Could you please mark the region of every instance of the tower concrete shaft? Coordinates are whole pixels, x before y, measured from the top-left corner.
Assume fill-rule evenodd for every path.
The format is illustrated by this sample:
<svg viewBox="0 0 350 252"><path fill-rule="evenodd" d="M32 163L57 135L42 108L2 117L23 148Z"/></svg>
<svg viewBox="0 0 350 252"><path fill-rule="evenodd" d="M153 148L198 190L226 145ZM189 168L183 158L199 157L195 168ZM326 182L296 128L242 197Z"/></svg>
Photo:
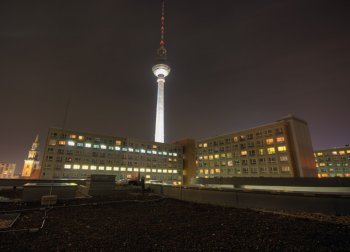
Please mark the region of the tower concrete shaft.
<svg viewBox="0 0 350 252"><path fill-rule="evenodd" d="M160 76L157 79L158 84L157 103L156 117L155 134L155 142L165 143L164 142L164 90L165 78Z"/></svg>

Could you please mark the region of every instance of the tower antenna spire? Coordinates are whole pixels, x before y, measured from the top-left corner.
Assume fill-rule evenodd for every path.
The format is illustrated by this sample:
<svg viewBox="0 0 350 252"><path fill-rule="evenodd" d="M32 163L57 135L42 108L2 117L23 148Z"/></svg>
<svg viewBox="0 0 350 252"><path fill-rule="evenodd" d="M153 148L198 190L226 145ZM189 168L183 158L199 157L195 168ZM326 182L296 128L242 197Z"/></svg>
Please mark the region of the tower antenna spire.
<svg viewBox="0 0 350 252"><path fill-rule="evenodd" d="M167 51L165 48L165 41L164 37L165 27L165 0L161 0L161 17L160 40L160 45L157 51L156 64L152 68L153 73L157 78L158 89L157 100L156 116L155 135L155 142L159 142L164 143L165 138L164 133L164 113L165 109L164 102L164 97L165 79L170 73L171 69L167 62Z"/></svg>
<svg viewBox="0 0 350 252"><path fill-rule="evenodd" d="M165 35L164 37L165 31L165 0L161 0L161 19L160 36L160 46L157 51L157 58L160 60L166 60L167 55L167 51L165 47Z"/></svg>
<svg viewBox="0 0 350 252"><path fill-rule="evenodd" d="M160 46L165 46L164 34L165 28L165 0L162 0L161 5L161 21L160 38Z"/></svg>

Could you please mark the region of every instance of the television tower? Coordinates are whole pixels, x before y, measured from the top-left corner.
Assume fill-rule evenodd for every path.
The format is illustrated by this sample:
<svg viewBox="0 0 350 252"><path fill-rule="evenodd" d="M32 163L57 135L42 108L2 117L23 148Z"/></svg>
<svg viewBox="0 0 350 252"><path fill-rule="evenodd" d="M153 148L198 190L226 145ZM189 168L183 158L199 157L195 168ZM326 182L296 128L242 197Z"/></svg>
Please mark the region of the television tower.
<svg viewBox="0 0 350 252"><path fill-rule="evenodd" d="M165 29L165 23L164 4L165 6L164 0L162 0L161 5L161 17L160 40L160 46L157 51L156 64L152 68L153 73L157 78L158 87L157 104L156 114L155 137L155 142L164 143L164 89L165 79L170 73L171 69L167 62L167 51L165 47L164 33Z"/></svg>

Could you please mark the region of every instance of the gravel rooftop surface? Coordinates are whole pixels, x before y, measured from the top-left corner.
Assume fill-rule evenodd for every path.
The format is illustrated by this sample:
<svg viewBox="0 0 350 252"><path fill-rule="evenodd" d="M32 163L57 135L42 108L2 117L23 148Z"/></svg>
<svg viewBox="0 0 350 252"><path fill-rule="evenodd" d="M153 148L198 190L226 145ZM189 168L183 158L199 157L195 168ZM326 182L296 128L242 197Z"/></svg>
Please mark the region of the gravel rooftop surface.
<svg viewBox="0 0 350 252"><path fill-rule="evenodd" d="M266 251L350 251L350 225L346 223L334 223L307 218L276 214L272 213L183 202L177 200L160 198L156 196L121 193L110 198L98 198L61 202L58 207L50 210L43 229L39 230L0 233L0 251L79 251L83 250L92 251L246 251L256 250ZM44 210L29 210L22 212L12 229L37 228L41 226ZM21 205L17 203L2 203L0 207L1 211L28 208L41 207L36 204ZM101 204L105 201L121 201L114 203ZM84 202L85 206L75 206Z"/></svg>

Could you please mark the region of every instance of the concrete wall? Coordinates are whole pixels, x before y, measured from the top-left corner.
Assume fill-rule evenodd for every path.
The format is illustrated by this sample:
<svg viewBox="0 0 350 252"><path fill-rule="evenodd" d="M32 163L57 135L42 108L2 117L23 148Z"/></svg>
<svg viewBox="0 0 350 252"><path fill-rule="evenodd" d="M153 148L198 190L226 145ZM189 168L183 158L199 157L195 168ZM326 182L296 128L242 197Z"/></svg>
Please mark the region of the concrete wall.
<svg viewBox="0 0 350 252"><path fill-rule="evenodd" d="M333 196L335 195L329 196L305 195L301 193L280 193L258 192L248 192L240 190L218 190L204 189L186 188L156 185L150 185L151 190L155 193L176 199L192 202L203 203L224 206L243 208L256 208L272 210L280 210L301 211L331 214L336 214L345 215L350 214L350 197Z"/></svg>
<svg viewBox="0 0 350 252"><path fill-rule="evenodd" d="M292 149L293 159L295 165L296 171L296 176L301 177L317 177L317 172L316 165L313 153L313 148L310 134L307 122L291 115L281 118L281 122L282 121L288 122L289 134L290 141Z"/></svg>

